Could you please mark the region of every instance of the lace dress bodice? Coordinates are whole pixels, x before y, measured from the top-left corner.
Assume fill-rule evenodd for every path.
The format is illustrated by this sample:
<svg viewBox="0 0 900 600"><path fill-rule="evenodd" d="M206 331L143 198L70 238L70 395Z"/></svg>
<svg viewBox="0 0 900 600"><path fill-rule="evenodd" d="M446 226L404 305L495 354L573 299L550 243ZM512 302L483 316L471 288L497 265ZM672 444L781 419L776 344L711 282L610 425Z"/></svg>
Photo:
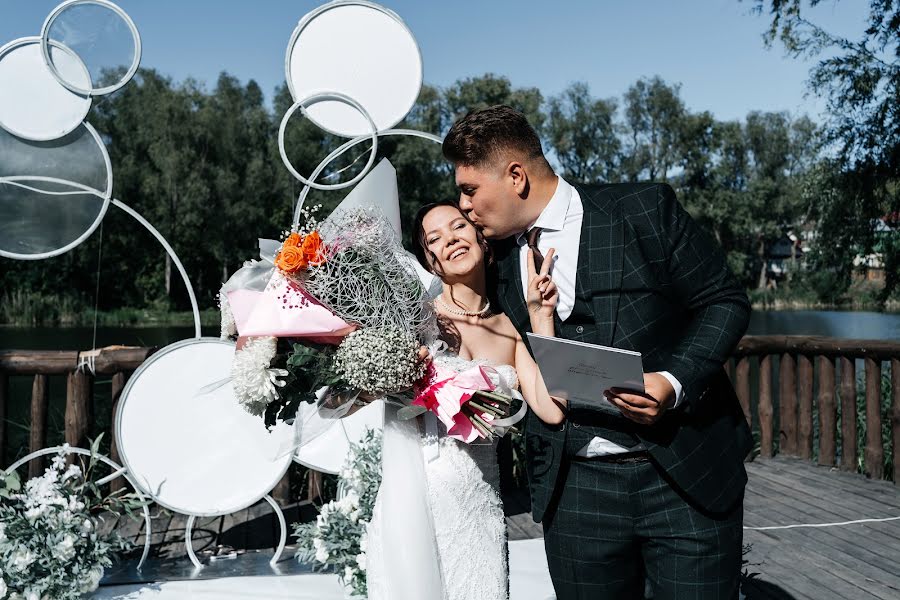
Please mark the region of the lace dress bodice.
<svg viewBox="0 0 900 600"><path fill-rule="evenodd" d="M444 600L504 600L508 597L507 531L499 489L499 469L496 452L496 440L480 440L468 445L446 435L446 428L434 418L431 427L420 426L429 504L432 512L444 591ZM471 361L445 352L435 354L435 362L458 372L476 366L491 366L489 373L499 392L506 393L518 386L515 369L508 365L492 365L484 361ZM378 501L376 501L375 513L368 532L369 556L367 575L370 600L390 600L383 594L387 587L380 579L382 569L376 557L391 549L379 547L381 521ZM438 432L437 439L425 432L429 430ZM383 552L372 552L373 545ZM423 418L433 418L429 413Z"/></svg>

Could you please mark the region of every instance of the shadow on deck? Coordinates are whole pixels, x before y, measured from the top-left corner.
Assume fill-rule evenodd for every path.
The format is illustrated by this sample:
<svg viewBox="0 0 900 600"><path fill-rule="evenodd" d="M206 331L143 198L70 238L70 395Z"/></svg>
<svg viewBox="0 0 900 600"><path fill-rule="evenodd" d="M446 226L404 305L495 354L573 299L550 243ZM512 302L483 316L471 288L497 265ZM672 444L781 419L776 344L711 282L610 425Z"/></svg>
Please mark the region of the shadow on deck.
<svg viewBox="0 0 900 600"><path fill-rule="evenodd" d="M900 596L900 520L826 527L759 530L754 528L802 524L822 524L866 519L900 517L900 490L892 484L817 466L805 461L775 458L748 463L749 482L745 500L745 574L743 590L749 600L862 599L894 600ZM203 578L252 573L246 570L255 564L261 574L272 574L266 563L277 542L278 524L268 504L262 503L233 515L198 520L194 534L194 548L205 563L213 556L241 558L229 567L204 569ZM184 542L185 517L154 511L154 531L150 565L141 578L134 571L134 559L109 573L106 583L161 579L187 579L196 577L186 556ZM510 540L541 538L541 526L531 521L527 491L520 490L504 495ZM315 519L315 507L305 502L285 507L288 524ZM292 559L294 549L289 545L279 565L279 573L297 573L309 570ZM121 521L119 531L138 545L144 543L139 522Z"/></svg>

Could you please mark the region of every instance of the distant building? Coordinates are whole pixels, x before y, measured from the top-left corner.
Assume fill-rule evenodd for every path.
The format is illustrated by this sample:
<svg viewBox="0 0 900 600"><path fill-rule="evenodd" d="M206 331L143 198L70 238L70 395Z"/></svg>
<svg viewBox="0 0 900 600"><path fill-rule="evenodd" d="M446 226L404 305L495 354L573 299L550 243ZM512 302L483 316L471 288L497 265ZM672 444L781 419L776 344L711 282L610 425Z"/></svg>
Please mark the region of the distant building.
<svg viewBox="0 0 900 600"><path fill-rule="evenodd" d="M804 252L799 238L792 232L788 232L767 245L765 258L766 264L767 285L771 287L777 287L777 282L787 279L792 271L799 271L802 267L802 259Z"/></svg>
<svg viewBox="0 0 900 600"><path fill-rule="evenodd" d="M857 255L854 259L854 277L859 280L874 281L884 281L885 277L884 248L890 236L900 235L900 213L895 212L888 214L881 218L872 220L872 225L874 237L874 242L872 252L865 255Z"/></svg>

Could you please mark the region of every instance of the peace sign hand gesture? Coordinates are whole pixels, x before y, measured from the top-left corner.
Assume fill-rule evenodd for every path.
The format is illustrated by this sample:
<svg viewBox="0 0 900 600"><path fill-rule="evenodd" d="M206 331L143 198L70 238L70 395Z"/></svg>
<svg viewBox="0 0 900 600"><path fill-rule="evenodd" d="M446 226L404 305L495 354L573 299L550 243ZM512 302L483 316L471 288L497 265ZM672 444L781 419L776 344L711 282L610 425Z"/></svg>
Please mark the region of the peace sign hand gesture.
<svg viewBox="0 0 900 600"><path fill-rule="evenodd" d="M546 330L547 325L553 328L553 317L559 296L558 290L549 273L552 266L555 249L550 248L547 252L540 269L536 269L534 252L529 248L526 262L528 282L526 302L534 333L540 333L540 330Z"/></svg>

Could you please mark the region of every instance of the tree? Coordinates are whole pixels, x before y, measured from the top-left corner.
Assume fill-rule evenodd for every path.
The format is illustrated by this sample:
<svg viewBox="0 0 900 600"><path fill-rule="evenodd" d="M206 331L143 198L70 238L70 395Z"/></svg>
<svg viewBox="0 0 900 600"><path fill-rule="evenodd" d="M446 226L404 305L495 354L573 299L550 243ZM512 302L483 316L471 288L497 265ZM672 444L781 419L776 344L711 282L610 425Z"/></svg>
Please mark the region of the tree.
<svg viewBox="0 0 900 600"><path fill-rule="evenodd" d="M659 76L649 79L641 79L629 88L625 94L626 155L624 161L624 175L630 182L642 179L653 181L667 181L671 170L678 161L677 150L679 146L680 128L687 111L680 97L680 85L667 85Z"/></svg>
<svg viewBox="0 0 900 600"><path fill-rule="evenodd" d="M867 26L856 41L835 35L806 17L809 11L822 0L754 0L757 13L769 12L771 24L763 39L769 47L779 40L790 56L819 59L810 72L810 92L826 97L828 113L827 138L838 150L837 162L828 164L830 169L839 169L844 175L827 178L832 184L849 186L838 193L847 200L826 205L836 213L821 212L820 239L826 242L833 237L841 238L849 231L858 233L843 249L860 248L865 254L873 251L874 239L871 233L871 217L889 214L900 209L900 53L900 0L870 0ZM887 278L879 299L884 302L894 290L900 289L900 257L896 251L900 244L891 242L881 245ZM848 228L844 216L846 205L858 203L853 226ZM820 257L838 259L830 251ZM846 258L831 267L838 268L846 262Z"/></svg>
<svg viewBox="0 0 900 600"><path fill-rule="evenodd" d="M586 83L578 82L568 87L563 93L550 99L547 106L546 136L550 146L554 149L556 158L563 170L563 176L584 183L608 182L617 178L620 160L621 142L617 134L615 121L617 106L616 100L593 99Z"/></svg>

